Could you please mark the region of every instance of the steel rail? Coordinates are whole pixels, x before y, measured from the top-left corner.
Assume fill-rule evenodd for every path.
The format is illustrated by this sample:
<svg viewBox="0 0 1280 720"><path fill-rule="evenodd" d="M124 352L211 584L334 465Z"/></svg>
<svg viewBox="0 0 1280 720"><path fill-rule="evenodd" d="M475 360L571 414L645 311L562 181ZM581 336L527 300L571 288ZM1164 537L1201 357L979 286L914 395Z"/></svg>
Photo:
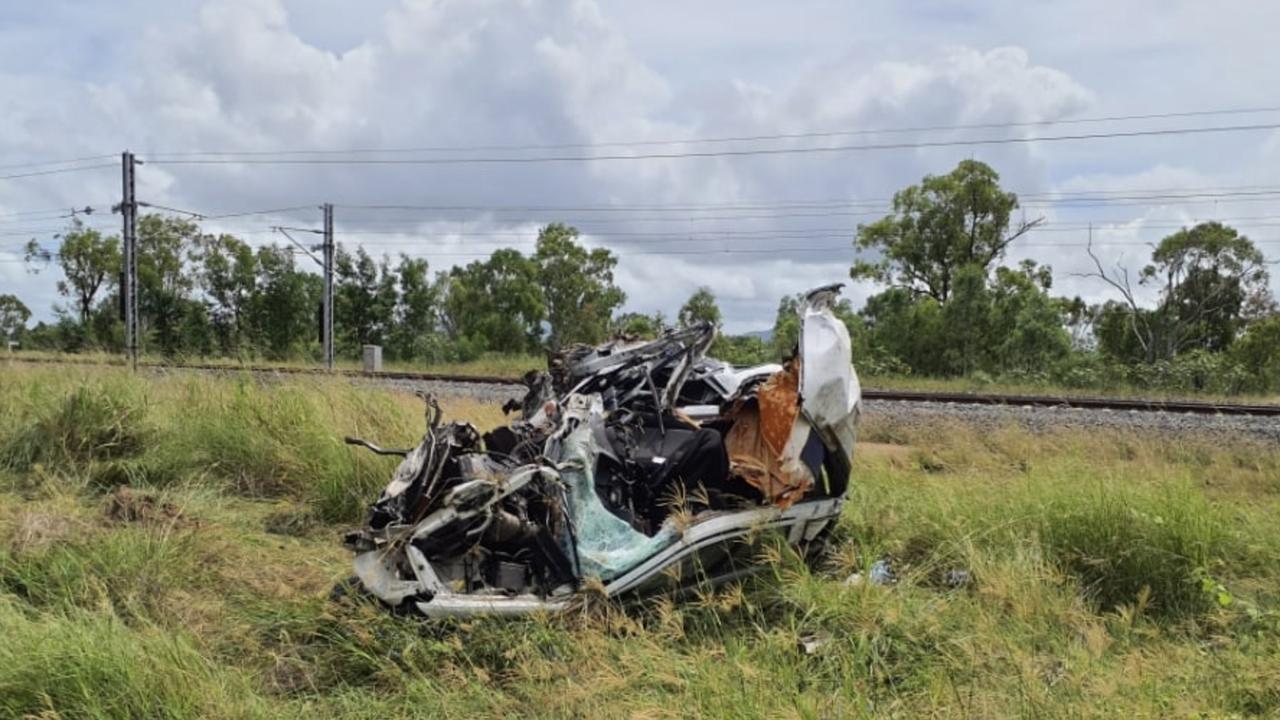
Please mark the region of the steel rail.
<svg viewBox="0 0 1280 720"><path fill-rule="evenodd" d="M1245 404L1192 400L1082 396L971 393L950 391L920 391L864 388L861 395L864 399L873 401L1077 409L1124 412L1161 412L1179 414L1280 417L1280 404ZM322 368L258 365L235 365L212 363L160 363L152 361L140 361L138 366L158 370L194 370L210 372L307 375L318 376L333 375L356 378L494 385L521 386L523 381L509 377L409 371L367 372L355 369L339 369L329 372ZM125 366L123 361L14 357L5 358L10 362L41 364L65 364L99 366Z"/></svg>
<svg viewBox="0 0 1280 720"><path fill-rule="evenodd" d="M881 401L983 405L1077 409L1130 412L1162 412L1180 414L1280 417L1280 404L1242 404L1205 401L1114 397L1001 394L863 389L863 399Z"/></svg>

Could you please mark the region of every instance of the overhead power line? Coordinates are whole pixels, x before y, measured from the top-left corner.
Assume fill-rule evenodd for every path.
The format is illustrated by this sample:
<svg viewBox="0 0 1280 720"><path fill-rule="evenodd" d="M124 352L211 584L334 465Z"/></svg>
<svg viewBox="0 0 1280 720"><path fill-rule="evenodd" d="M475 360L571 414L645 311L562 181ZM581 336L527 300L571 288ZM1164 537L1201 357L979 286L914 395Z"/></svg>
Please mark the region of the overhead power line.
<svg viewBox="0 0 1280 720"><path fill-rule="evenodd" d="M1104 116L1033 121L976 123L906 127L895 127L764 134L718 137L577 143L537 144L499 144L456 146L431 146L380 148L257 150L240 151L214 150L150 153L154 159L232 155L250 157L305 155L366 154L396 154L440 152L543 151L624 147L647 147L669 145L711 144L824 138L984 129L1002 129L1162 119L1173 119L1280 112L1280 106Z"/></svg>
<svg viewBox="0 0 1280 720"><path fill-rule="evenodd" d="M38 220L58 219L78 215L89 215L94 212L98 212L98 208L87 206L80 208L65 207L20 211L0 214L0 222L24 222ZM34 218L35 215L52 215L55 217L43 218ZM21 220L8 220L4 218L26 218Z"/></svg>
<svg viewBox="0 0 1280 720"><path fill-rule="evenodd" d="M107 154L61 160L36 161L12 164L6 164L0 165L0 170L20 169L24 168L50 166L55 165L68 165L115 158L116 154Z"/></svg>
<svg viewBox="0 0 1280 720"><path fill-rule="evenodd" d="M803 200L776 202L747 202L611 205L489 205L458 203L382 204L340 204L335 207L346 210L389 211L421 210L443 212L496 212L507 213L549 212L578 213L687 212L785 210L860 208L887 209L892 197ZM1125 201L1236 197L1246 195L1280 195L1280 186L1249 185L1199 188L1169 188L1138 190L1100 190L1036 192L1015 192L1023 206L1035 203L1041 204Z"/></svg>
<svg viewBox="0 0 1280 720"><path fill-rule="evenodd" d="M4 175L0 175L0 180L6 180L57 174L61 173L83 171L110 168L119 168L118 164L112 163L105 163L92 165L44 170Z"/></svg>
<svg viewBox="0 0 1280 720"><path fill-rule="evenodd" d="M1262 123L1244 125L1157 129L1071 134L1064 135L908 142L853 145L837 145L791 148L761 148L634 154L561 155L531 157L476 156L456 158L298 158L291 157L275 158L252 157L244 158L186 158L150 159L153 164L215 165L220 164L293 165L432 165L511 164L652 160L787 155L950 147L962 147L1144 137L1173 136L1269 130L1280 129L1280 123Z"/></svg>

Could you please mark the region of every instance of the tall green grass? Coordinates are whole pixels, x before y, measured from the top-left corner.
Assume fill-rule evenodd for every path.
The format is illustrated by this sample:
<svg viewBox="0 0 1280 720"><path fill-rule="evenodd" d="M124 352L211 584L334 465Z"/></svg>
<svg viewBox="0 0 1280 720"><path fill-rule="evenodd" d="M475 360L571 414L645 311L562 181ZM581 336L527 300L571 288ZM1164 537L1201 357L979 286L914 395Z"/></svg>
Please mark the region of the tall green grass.
<svg viewBox="0 0 1280 720"><path fill-rule="evenodd" d="M39 369L0 376L0 607L0 714L75 717L784 717L1265 716L1280 713L1280 459L1276 447L1243 442L1076 432L1034 435L1017 429L898 426L870 417L855 464L851 496L828 556L814 567L780 544L765 542L758 577L682 600L658 598L627 608L597 602L570 616L433 622L400 617L360 600L330 601L328 591L351 570L336 537L385 483L391 464L338 443L344 433L408 445L422 432L418 401L324 379L264 384L249 378L131 376L110 370L75 376ZM181 514L127 521L107 515L103 501L113 483L126 483L179 509ZM884 558L898 577L890 587L848 580ZM455 404L453 414L495 420L491 410Z"/></svg>
<svg viewBox="0 0 1280 720"><path fill-rule="evenodd" d="M121 369L69 374L59 368L7 372L0 383L5 421L0 427L0 468L26 474L37 468L59 472L72 471L96 486L123 484L163 487L192 482L216 484L236 493L256 497L292 496L305 499L327 521L354 521L387 478L393 462L344 446L342 435L369 435L393 444L413 444L422 430L402 401L384 392L355 387L343 380L310 378L282 383L263 382L247 374L230 380L194 375L159 377L131 376Z"/></svg>
<svg viewBox="0 0 1280 720"><path fill-rule="evenodd" d="M234 668L217 665L201 655L194 643L182 633L168 632L145 624L130 626L112 615L81 610L40 614L0 596L0 706L0 713L7 717L126 718L188 718L269 716L267 705L254 691L251 679Z"/></svg>

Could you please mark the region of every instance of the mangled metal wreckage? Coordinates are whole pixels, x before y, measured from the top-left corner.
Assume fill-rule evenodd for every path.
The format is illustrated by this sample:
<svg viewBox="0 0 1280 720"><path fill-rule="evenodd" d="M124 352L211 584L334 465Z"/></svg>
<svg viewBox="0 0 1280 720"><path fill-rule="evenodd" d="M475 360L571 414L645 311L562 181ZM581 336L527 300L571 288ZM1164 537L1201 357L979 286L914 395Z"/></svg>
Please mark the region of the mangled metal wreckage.
<svg viewBox="0 0 1280 720"><path fill-rule="evenodd" d="M483 435L467 422L442 422L438 408L428 402L428 432L413 450L385 450L363 440L347 439L376 451L404 455L389 485L372 507L367 526L346 535L360 587L388 604L434 616L564 610L589 580L610 597L629 597L701 583L717 584L752 571L757 554L746 540L769 528L782 531L791 544L808 547L820 542L839 514L847 488L860 399L846 328L830 311L841 285L812 290L801 305L801 332L796 354L785 363L740 369L704 356L716 333L710 325L696 325L648 342L616 341L602 346L576 348L551 359L548 372L528 374L526 398L503 409L520 411L520 419Z"/></svg>

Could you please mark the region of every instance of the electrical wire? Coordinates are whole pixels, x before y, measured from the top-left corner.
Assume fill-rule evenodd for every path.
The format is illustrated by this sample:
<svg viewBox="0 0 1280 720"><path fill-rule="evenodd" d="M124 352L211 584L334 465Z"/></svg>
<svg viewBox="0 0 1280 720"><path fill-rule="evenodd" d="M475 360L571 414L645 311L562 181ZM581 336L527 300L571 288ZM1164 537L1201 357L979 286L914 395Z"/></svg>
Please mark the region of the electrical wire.
<svg viewBox="0 0 1280 720"><path fill-rule="evenodd" d="M398 148L366 148L305 150L299 149L268 151L238 151L216 150L149 153L151 159L231 155L252 157L302 155L376 154L440 152L533 151L674 145L731 143L860 136L890 134L986 129L1000 129L1144 120L1268 113L1280 111L1280 106L1262 107L1140 114L1034 121L961 124L890 128L763 134L759 135L661 140L623 141L588 143L532 144L520 145L502 144L492 145L404 147Z"/></svg>
<svg viewBox="0 0 1280 720"><path fill-rule="evenodd" d="M24 168L54 165L67 165L106 159L110 159L117 156L113 154L98 155L64 160L50 161L35 161L23 163L0 165L0 170L20 169Z"/></svg>
<svg viewBox="0 0 1280 720"><path fill-rule="evenodd" d="M110 164L102 164L37 171L0 176L0 180L4 180L24 178L57 174L61 173L101 169L108 168L116 168L120 166L111 162Z"/></svg>
<svg viewBox="0 0 1280 720"><path fill-rule="evenodd" d="M1193 135L1215 133L1244 132L1280 129L1280 123L1261 123L1244 125L1103 132L1062 135L851 145L839 145L793 148L762 148L638 154L568 155L531 157L476 156L459 158L265 158L230 159L224 158L150 159L151 164L215 165L226 164L267 165L467 165L514 164L685 159L812 154L844 152L978 146L1146 137Z"/></svg>

